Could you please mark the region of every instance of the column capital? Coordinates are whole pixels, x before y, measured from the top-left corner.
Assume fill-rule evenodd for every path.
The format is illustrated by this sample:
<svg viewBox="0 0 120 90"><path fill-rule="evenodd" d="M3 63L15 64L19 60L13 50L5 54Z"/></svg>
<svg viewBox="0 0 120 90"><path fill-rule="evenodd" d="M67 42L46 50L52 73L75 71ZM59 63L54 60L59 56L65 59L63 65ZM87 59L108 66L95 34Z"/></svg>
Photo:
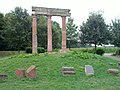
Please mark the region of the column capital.
<svg viewBox="0 0 120 90"><path fill-rule="evenodd" d="M63 17L67 17L65 16L60 16Z"/></svg>
<svg viewBox="0 0 120 90"><path fill-rule="evenodd" d="M32 14L32 17L36 17L38 15L36 14Z"/></svg>
<svg viewBox="0 0 120 90"><path fill-rule="evenodd" d="M46 16L51 18L52 16L53 15L48 15Z"/></svg>

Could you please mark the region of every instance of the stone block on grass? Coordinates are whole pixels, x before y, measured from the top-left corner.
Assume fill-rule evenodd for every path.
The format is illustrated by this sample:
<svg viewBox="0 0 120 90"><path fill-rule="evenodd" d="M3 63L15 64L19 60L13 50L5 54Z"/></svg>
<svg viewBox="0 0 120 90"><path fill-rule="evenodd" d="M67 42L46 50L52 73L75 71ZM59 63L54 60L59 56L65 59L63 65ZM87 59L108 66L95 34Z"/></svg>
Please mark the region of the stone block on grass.
<svg viewBox="0 0 120 90"><path fill-rule="evenodd" d="M90 65L85 65L85 73L87 76L92 75L94 75L94 70L92 66Z"/></svg>
<svg viewBox="0 0 120 90"><path fill-rule="evenodd" d="M24 78L25 76L25 70L23 69L16 69L16 76L19 78Z"/></svg>
<svg viewBox="0 0 120 90"><path fill-rule="evenodd" d="M62 67L62 72L63 76L70 76L75 74L75 70L74 67Z"/></svg>
<svg viewBox="0 0 120 90"><path fill-rule="evenodd" d="M0 80L4 80L8 78L8 75L6 74L0 74Z"/></svg>
<svg viewBox="0 0 120 90"><path fill-rule="evenodd" d="M119 72L119 70L117 69L108 69L107 72L113 74L113 75L117 75Z"/></svg>
<svg viewBox="0 0 120 90"><path fill-rule="evenodd" d="M26 73L27 71L27 77L32 79L37 77L36 70L36 66L32 65L27 69Z"/></svg>

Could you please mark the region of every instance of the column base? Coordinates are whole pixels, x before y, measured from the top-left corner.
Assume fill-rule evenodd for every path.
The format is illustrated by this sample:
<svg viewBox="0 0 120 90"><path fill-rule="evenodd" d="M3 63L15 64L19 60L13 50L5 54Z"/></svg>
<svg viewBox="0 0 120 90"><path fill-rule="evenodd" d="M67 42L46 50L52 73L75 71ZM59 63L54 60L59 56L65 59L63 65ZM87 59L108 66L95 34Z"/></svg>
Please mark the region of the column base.
<svg viewBox="0 0 120 90"><path fill-rule="evenodd" d="M67 48L65 49L61 49L60 52L63 53L68 53L66 52L71 51Z"/></svg>

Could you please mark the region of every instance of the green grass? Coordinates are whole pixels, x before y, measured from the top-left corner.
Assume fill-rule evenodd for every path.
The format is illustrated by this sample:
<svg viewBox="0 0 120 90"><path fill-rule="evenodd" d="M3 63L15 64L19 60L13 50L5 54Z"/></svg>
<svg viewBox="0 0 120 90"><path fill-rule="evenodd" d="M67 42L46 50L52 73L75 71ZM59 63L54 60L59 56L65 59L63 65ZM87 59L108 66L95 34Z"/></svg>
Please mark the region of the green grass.
<svg viewBox="0 0 120 90"><path fill-rule="evenodd" d="M3 57L9 56L12 55L18 54L18 51L0 51L0 58ZM24 53L24 51L19 52L22 53Z"/></svg>
<svg viewBox="0 0 120 90"><path fill-rule="evenodd" d="M84 51L92 53L94 52L94 47L90 47L92 48L71 48L72 52L73 51L77 50L75 51L81 51L86 52ZM102 47L102 48L105 52L106 53L115 53L117 49L118 50L120 48L114 47L108 47L106 48Z"/></svg>
<svg viewBox="0 0 120 90"><path fill-rule="evenodd" d="M118 61L117 61L102 57L103 56L94 55L86 53L83 54L74 52L71 52L67 53L54 53L48 54L48 53L36 55L34 54L22 54L16 55L9 57L4 58L0 58L0 73L4 73L8 74L8 79L5 80L5 82L1 82L0 85L0 90L120 90L120 74L116 75L112 75L107 73L107 69L111 68L115 68L120 70L116 65ZM22 78L22 79L17 78L15 74L15 70L18 68L22 68L26 69L31 65L35 65L37 68L37 73L38 77L35 79ZM73 76L62 76L61 69L62 66L70 66L75 68L76 74ZM87 65L91 65L93 66L95 71L95 75L93 76L86 76L84 72L84 66ZM88 58L82 58L87 55Z"/></svg>

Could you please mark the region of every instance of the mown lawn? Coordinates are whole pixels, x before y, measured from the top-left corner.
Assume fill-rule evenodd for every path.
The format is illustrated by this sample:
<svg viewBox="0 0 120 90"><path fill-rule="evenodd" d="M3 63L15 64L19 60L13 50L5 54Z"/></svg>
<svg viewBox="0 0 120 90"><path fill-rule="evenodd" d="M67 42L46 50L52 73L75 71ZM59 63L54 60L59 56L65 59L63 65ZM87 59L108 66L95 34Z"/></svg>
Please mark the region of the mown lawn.
<svg viewBox="0 0 120 90"><path fill-rule="evenodd" d="M120 74L116 75L112 75L107 73L107 69L111 68L115 68L120 70L120 68L117 67L117 62L120 62L118 61L113 60L100 56L86 53L82 53L70 52L68 53L54 53L48 54L48 53L36 55L28 54L22 54L16 55L6 58L0 58L0 73L4 73L8 74L8 79L3 82L0 82L0 90L120 90ZM35 79L22 78L22 79L17 78L15 74L15 70L18 68L22 68L27 69L30 65L34 65L37 67L37 71L38 77ZM62 66L70 66L75 68L76 74L73 76L62 76L61 69ZM93 76L86 76L84 70L84 66L87 65L91 65L93 66L95 71L95 75Z"/></svg>

